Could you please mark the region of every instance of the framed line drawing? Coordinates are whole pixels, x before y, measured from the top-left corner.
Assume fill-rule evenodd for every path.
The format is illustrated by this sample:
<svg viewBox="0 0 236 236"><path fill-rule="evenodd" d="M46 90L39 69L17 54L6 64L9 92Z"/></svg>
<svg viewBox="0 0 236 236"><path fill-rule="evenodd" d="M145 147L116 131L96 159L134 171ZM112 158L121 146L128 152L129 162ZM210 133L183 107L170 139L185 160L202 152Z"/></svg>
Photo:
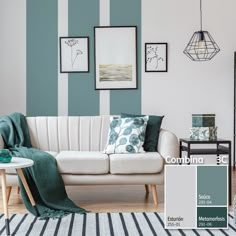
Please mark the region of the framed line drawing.
<svg viewBox="0 0 236 236"><path fill-rule="evenodd" d="M60 72L63 73L72 73L89 72L89 37L60 37Z"/></svg>
<svg viewBox="0 0 236 236"><path fill-rule="evenodd" d="M167 72L168 70L168 44L166 43L145 43L145 72Z"/></svg>
<svg viewBox="0 0 236 236"><path fill-rule="evenodd" d="M137 26L103 26L101 27L94 27L95 54L95 90L107 90L130 89L137 89L137 34Z"/></svg>

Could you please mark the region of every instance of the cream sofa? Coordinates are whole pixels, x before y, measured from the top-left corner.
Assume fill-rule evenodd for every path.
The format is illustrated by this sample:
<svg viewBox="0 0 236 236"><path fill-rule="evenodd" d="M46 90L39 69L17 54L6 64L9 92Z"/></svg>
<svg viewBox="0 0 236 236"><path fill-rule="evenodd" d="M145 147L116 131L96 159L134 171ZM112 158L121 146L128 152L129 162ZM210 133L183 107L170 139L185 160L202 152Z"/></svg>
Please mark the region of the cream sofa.
<svg viewBox="0 0 236 236"><path fill-rule="evenodd" d="M29 128L31 140L33 147L46 151L53 155L56 159L58 164L58 168L63 178L65 185L145 185L147 191L149 185L151 185L155 204L157 204L157 200L156 185L164 185L164 170L165 158L168 156L178 157L178 139L174 134L166 130L161 129L159 137L158 148L158 152L150 152L134 154L115 154L107 155L102 152L106 143L109 129L109 120L110 116L81 116L79 117L28 117L27 121ZM17 175L13 172L7 172L7 183L10 191L12 186L17 186L18 182ZM0 135L0 148L5 147L2 138Z"/></svg>

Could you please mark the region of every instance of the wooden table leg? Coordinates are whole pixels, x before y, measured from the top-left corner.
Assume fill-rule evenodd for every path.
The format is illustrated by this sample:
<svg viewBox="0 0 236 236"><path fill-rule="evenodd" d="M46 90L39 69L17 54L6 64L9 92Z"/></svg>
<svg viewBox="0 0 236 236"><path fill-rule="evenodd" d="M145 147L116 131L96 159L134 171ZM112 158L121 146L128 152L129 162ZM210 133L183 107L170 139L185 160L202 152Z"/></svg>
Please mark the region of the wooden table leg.
<svg viewBox="0 0 236 236"><path fill-rule="evenodd" d="M156 205L158 205L158 198L157 194L156 185L151 185L153 197L154 203Z"/></svg>
<svg viewBox="0 0 236 236"><path fill-rule="evenodd" d="M11 194L12 186L8 186L6 190L7 192L7 203L9 203L10 196Z"/></svg>
<svg viewBox="0 0 236 236"><path fill-rule="evenodd" d="M145 186L146 194L150 193L149 192L149 186L146 184Z"/></svg>
<svg viewBox="0 0 236 236"><path fill-rule="evenodd" d="M37 216L39 216L39 213L37 208L33 197L30 190L24 175L23 172L21 168L19 168L18 167L17 172L21 180L25 190L30 201L32 206L35 208Z"/></svg>
<svg viewBox="0 0 236 236"><path fill-rule="evenodd" d="M5 170L3 169L0 170L1 174L1 178L2 190L3 206L4 210L5 220L6 231L7 235L10 235L9 218L8 208L7 199L6 183L6 179Z"/></svg>
<svg viewBox="0 0 236 236"><path fill-rule="evenodd" d="M17 194L20 194L20 188L21 187L17 186Z"/></svg>

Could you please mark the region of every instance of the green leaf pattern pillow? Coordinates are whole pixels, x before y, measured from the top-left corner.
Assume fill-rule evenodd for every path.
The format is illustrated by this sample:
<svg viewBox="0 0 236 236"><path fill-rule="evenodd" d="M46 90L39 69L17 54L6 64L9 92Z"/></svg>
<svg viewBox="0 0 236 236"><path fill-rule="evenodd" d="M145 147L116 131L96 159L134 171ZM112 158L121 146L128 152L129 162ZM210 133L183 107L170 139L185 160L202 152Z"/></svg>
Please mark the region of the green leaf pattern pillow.
<svg viewBox="0 0 236 236"><path fill-rule="evenodd" d="M109 131L107 144L105 148L104 153L110 154L115 153L135 153L144 152L143 147L142 147L145 140L145 136L147 123L149 118L148 116L143 116L145 117L125 118L115 118L111 117L110 120L110 127Z"/></svg>

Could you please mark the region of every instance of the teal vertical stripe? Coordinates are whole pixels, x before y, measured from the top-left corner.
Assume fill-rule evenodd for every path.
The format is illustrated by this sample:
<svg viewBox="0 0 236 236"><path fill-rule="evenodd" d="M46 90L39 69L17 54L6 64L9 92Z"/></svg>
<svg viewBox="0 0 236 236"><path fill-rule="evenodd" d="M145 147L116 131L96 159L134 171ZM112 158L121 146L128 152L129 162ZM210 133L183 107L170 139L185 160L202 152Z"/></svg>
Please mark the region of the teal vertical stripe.
<svg viewBox="0 0 236 236"><path fill-rule="evenodd" d="M27 0L27 103L27 116L40 116L57 115L58 99L58 4L57 0Z"/></svg>
<svg viewBox="0 0 236 236"><path fill-rule="evenodd" d="M119 114L122 112L141 114L141 0L110 0L110 18L111 26L127 26L137 25L137 32L138 64L138 90L111 90L110 95L110 113L114 115L115 114Z"/></svg>
<svg viewBox="0 0 236 236"><path fill-rule="evenodd" d="M94 40L93 27L99 25L99 0L69 0L69 36L89 36L90 44L90 73L81 73L69 74L69 111L69 115L99 115L99 91L95 91L94 80Z"/></svg>

